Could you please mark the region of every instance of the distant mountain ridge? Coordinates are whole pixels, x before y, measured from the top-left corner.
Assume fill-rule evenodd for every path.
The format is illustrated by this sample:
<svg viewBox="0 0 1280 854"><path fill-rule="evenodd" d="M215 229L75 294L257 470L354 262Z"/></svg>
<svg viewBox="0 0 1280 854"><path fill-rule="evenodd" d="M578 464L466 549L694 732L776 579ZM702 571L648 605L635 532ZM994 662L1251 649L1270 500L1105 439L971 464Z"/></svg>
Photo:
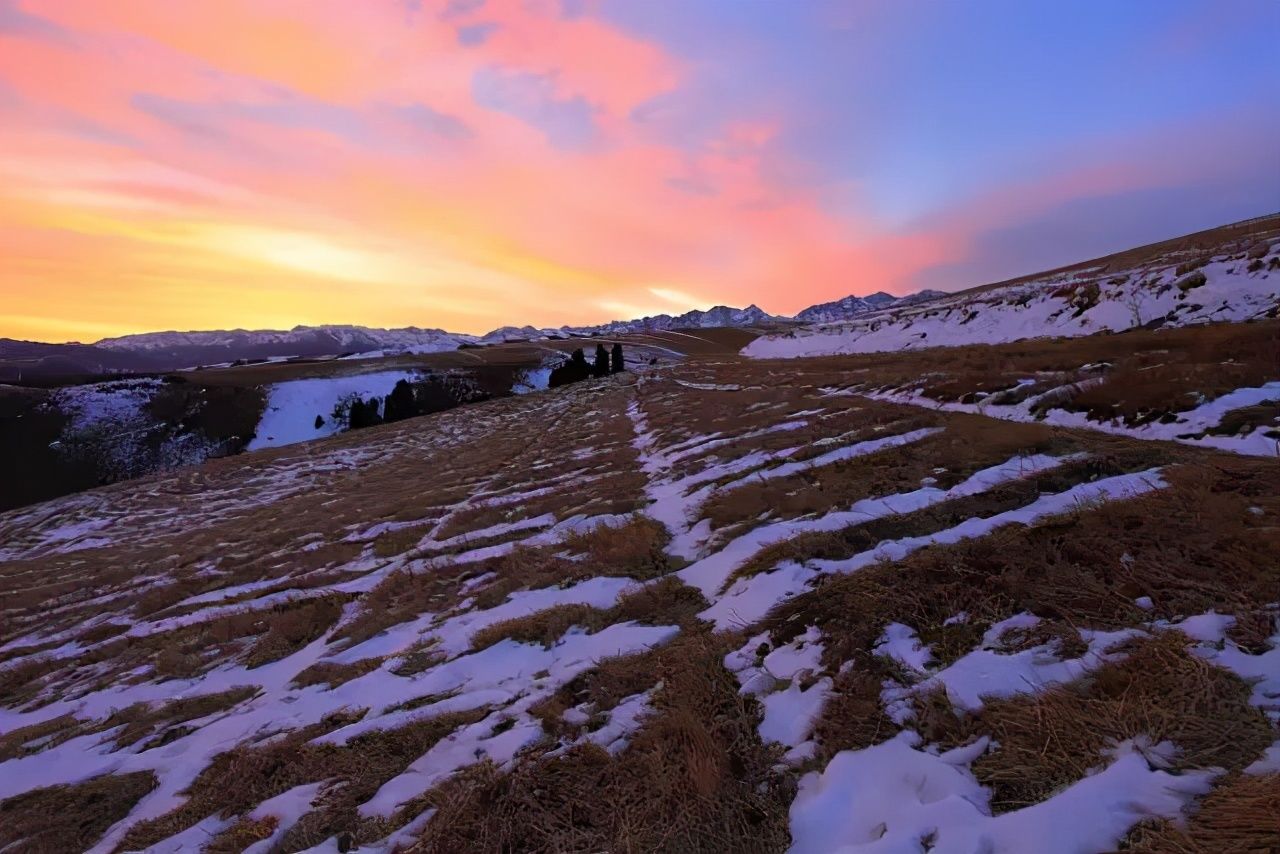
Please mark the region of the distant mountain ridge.
<svg viewBox="0 0 1280 854"><path fill-rule="evenodd" d="M755 326L769 324L837 322L887 307L904 305L943 295L933 290L899 298L883 292L810 306L792 318L769 314L755 304L742 308L720 305L677 315L663 314L593 325L540 328L529 326L503 326L480 337L433 328L408 327L387 329L348 325L297 326L288 330L253 330L163 331L106 338L91 344L48 344L0 339L0 381L55 375L86 375L138 372L154 372L239 361L290 357L317 358L351 354L373 355L451 351L465 345L486 345L542 338L609 335L691 329Z"/></svg>
<svg viewBox="0 0 1280 854"><path fill-rule="evenodd" d="M412 327L385 329L348 325L324 325L315 327L297 326L290 330L228 330L144 333L100 340L93 345L110 350L189 355L193 352L207 353L217 362L220 355L235 358L263 358L282 355L313 356L391 348L414 352L426 352L455 349L461 344L475 342L477 337L443 330Z"/></svg>
<svg viewBox="0 0 1280 854"><path fill-rule="evenodd" d="M933 290L924 290L900 298L881 291L862 297L851 295L835 301L813 305L797 313L795 320L806 323L826 323L847 320L863 314L888 308L915 304L946 296L944 292Z"/></svg>
<svg viewBox="0 0 1280 854"><path fill-rule="evenodd" d="M563 327L561 331L573 334L598 335L603 334L616 334L677 329L733 327L743 327L789 319L785 317L770 315L752 303L744 309L738 309L721 305L713 307L705 311L693 310L676 316L662 314L623 321L615 321L593 326Z"/></svg>

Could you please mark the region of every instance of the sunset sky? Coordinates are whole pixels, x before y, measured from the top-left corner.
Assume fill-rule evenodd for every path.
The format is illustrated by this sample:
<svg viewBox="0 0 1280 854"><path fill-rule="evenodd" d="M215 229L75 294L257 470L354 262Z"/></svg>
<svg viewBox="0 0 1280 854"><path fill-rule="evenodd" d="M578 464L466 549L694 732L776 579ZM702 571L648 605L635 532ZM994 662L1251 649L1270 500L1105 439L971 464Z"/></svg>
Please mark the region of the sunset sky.
<svg viewBox="0 0 1280 854"><path fill-rule="evenodd" d="M962 288L1280 209L1280 4L1273 0L927 0L0 0L0 336L60 342L163 329L286 328L298 324L418 325L481 333L501 324L561 325L752 302L778 314L851 293Z"/></svg>

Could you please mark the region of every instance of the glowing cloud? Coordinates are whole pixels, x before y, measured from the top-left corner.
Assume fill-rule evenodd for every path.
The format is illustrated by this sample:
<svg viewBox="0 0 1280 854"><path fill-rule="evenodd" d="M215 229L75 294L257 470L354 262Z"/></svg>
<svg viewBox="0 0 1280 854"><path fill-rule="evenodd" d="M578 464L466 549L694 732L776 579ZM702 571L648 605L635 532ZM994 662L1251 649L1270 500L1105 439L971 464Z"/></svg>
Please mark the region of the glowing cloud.
<svg viewBox="0 0 1280 854"><path fill-rule="evenodd" d="M1149 215L1111 223L1112 247L1264 211L1277 197L1276 66L1266 63L1268 0L1245 0L1191 49L1183 36L1201 13L1181 3L1085 3L1041 13L1004 0L963 15L944 9L926 19L893 6L601 0L420 0L224 0L175 4L166 0L0 0L0 336L63 340L161 328L256 327L325 322L440 326L479 333L505 323L552 325L753 302L779 314L851 292L976 285L983 276L1096 247L1083 237L1031 255L1010 245L1042 245L1049 230L1096 219L1072 206L1114 198ZM1004 229L1044 221L1034 241L1004 239ZM1151 73L1125 66L1123 56L1150 54Z"/></svg>

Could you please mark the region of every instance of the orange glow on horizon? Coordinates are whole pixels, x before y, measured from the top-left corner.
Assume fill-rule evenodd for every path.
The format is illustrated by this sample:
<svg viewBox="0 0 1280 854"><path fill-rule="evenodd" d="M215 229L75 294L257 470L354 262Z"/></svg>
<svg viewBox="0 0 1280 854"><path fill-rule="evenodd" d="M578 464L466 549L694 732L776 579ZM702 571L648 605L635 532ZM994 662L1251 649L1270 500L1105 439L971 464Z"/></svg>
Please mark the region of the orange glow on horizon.
<svg viewBox="0 0 1280 854"><path fill-rule="evenodd" d="M776 312L801 308L794 282L803 276L807 293L842 290L855 268L879 282L895 271L876 269L870 254L857 252L858 231L822 212L805 190L779 184L763 166L777 123L763 116L725 126L720 140L693 152L668 145L628 117L637 107L679 86L686 69L662 49L593 18L562 18L553 4L490 0L477 12L456 14L441 0L408 15L400 3L301 2L173 4L155 0L20 2L17 7L47 30L0 34L0 77L12 91L0 133L0 245L7 261L0 273L0 336L75 341L148 330L338 323L433 326L478 333L499 325L603 322L628 310L669 311L755 301ZM538 110L584 109L593 137L581 144L559 140L555 116L540 124ZM478 45L461 44L459 27L490 26L494 35ZM693 170L709 189L691 193L676 180ZM499 82L489 102L472 91L487 74Z"/></svg>
<svg viewBox="0 0 1280 854"><path fill-rule="evenodd" d="M160 0L0 0L0 336L63 342L166 329L260 328L327 323L437 327L478 334L506 324L548 326L605 322L627 314L753 303L784 314L849 293L916 290L915 276L966 261L982 232L1081 198L1166 187L1191 171L1187 163L1150 157L1136 144L1118 164L1092 154L1049 175L1006 177L991 189L912 209L912 217L886 225L872 188L795 144L795 130L823 105L800 104L793 90L719 104L716 87L751 50L724 45L725 67L712 67L609 20L596 0L367 0L224 0L183 3ZM928 177L890 171L889 205L912 201ZM1231 164L1217 148L1186 144L1198 163ZM1161 126L1147 135L1160 150L1187 133ZM869 29L891 13L853 13ZM1133 135L1127 128L1104 139L1119 150ZM981 283L957 277L951 288Z"/></svg>

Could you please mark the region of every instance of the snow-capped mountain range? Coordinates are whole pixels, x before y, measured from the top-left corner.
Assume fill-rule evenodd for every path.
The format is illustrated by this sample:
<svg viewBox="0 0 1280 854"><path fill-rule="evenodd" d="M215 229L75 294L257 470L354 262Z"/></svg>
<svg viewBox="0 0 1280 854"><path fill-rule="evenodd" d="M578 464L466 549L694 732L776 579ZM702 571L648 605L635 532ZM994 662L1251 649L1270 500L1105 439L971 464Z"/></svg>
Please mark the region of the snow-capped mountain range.
<svg viewBox="0 0 1280 854"><path fill-rule="evenodd" d="M704 311L694 310L675 316L662 314L624 321L614 321L596 326L564 327L562 331L581 335L617 334L676 329L735 327L746 327L772 322L785 321L790 318L768 314L753 304L745 308L739 309L721 305Z"/></svg>
<svg viewBox="0 0 1280 854"><path fill-rule="evenodd" d="M144 333L104 339L90 345L40 345L46 347L77 347L79 353L99 354L92 365L113 364L123 357L137 358L136 370L163 370L252 359L269 359L275 357L320 357L347 354L393 354L449 351L464 345L486 345L543 338L609 335L697 328L738 327L799 322L829 322L853 318L865 312L941 296L940 292L926 291L900 299L881 292L864 297L853 296L807 308L793 318L769 314L754 304L741 309L722 305L675 315L662 314L589 326L565 326L554 328L505 326L480 336L414 327L386 329L347 325L299 326L289 330L228 330Z"/></svg>
<svg viewBox="0 0 1280 854"><path fill-rule="evenodd" d="M335 353L393 349L410 352L429 352L455 349L463 343L475 343L477 337L440 330L411 327L384 329L347 325L326 325L317 327L298 326L286 331L268 330L232 330L144 333L100 340L94 345L111 350L158 354L198 351L213 351L213 355L228 355L232 358L259 358L280 355L331 355ZM246 355L246 349L255 351Z"/></svg>
<svg viewBox="0 0 1280 854"><path fill-rule="evenodd" d="M829 323L850 319L866 313L891 307L911 305L947 296L944 292L933 290L924 290L900 298L881 291L862 297L851 295L835 301L813 305L799 312L794 319L804 323Z"/></svg>

